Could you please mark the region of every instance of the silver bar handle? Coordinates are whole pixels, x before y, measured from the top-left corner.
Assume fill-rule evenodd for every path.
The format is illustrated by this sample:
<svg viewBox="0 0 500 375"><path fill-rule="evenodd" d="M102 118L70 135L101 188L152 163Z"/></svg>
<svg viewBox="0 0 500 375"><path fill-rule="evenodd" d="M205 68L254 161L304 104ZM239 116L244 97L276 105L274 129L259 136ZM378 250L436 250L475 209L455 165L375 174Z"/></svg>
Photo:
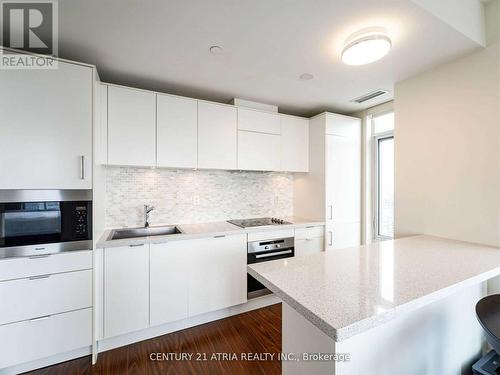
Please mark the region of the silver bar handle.
<svg viewBox="0 0 500 375"><path fill-rule="evenodd" d="M34 318L29 320L30 322L34 322L38 321L45 320L51 317L51 315L46 315L48 316L37 317L39 318Z"/></svg>
<svg viewBox="0 0 500 375"><path fill-rule="evenodd" d="M213 238L223 238L227 236L225 235L215 235L217 236L213 236Z"/></svg>
<svg viewBox="0 0 500 375"><path fill-rule="evenodd" d="M83 155L81 156L80 157L80 179L84 180L85 178L85 156Z"/></svg>
<svg viewBox="0 0 500 375"><path fill-rule="evenodd" d="M33 259L46 258L50 256L50 254L40 254L36 255L33 255L28 257L29 259Z"/></svg>
<svg viewBox="0 0 500 375"><path fill-rule="evenodd" d="M33 276L29 277L29 280L33 280L46 279L50 277L50 275L41 275L37 276Z"/></svg>
<svg viewBox="0 0 500 375"><path fill-rule="evenodd" d="M130 244L129 247L137 247L144 246L144 244Z"/></svg>
<svg viewBox="0 0 500 375"><path fill-rule="evenodd" d="M329 231L329 242L328 246L333 246L333 232L331 231Z"/></svg>
<svg viewBox="0 0 500 375"><path fill-rule="evenodd" d="M328 208L329 206L329 220L333 220L333 205L329 205Z"/></svg>
<svg viewBox="0 0 500 375"><path fill-rule="evenodd" d="M292 250L286 250L284 251L276 252L264 254L256 255L255 257L256 259L272 257L282 255L288 254L292 253Z"/></svg>

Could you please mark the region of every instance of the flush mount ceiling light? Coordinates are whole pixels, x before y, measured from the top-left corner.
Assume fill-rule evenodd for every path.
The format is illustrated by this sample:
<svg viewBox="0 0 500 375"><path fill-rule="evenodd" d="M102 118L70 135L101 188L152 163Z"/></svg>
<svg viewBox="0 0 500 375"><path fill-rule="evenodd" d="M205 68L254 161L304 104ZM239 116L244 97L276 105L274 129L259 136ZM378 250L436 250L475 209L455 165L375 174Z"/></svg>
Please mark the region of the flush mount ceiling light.
<svg viewBox="0 0 500 375"><path fill-rule="evenodd" d="M377 61L386 55L390 50L392 46L391 40L385 33L372 33L374 32L358 35L354 38L349 38L343 49L341 56L343 62L348 65L352 65L356 66L368 64Z"/></svg>

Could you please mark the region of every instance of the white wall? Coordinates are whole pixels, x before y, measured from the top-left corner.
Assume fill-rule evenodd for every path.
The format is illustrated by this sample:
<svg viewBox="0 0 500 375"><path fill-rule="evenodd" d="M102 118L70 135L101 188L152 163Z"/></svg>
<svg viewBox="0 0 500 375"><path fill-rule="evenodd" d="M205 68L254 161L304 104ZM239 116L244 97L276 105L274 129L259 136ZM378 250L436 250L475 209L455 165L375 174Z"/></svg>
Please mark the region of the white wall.
<svg viewBox="0 0 500 375"><path fill-rule="evenodd" d="M395 204L395 228L398 237L416 233L424 233L492 245L500 246L500 41L478 52L399 83L395 87Z"/></svg>
<svg viewBox="0 0 500 375"><path fill-rule="evenodd" d="M481 0L411 0L435 16L451 26L464 35L481 45L485 46L485 28L483 4Z"/></svg>

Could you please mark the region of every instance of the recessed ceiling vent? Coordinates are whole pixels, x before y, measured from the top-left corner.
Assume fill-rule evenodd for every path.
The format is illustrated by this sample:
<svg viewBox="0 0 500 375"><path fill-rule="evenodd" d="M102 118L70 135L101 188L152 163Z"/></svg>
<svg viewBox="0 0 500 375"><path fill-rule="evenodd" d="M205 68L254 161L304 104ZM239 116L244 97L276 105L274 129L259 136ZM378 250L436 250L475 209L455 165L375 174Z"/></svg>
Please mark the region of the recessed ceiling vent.
<svg viewBox="0 0 500 375"><path fill-rule="evenodd" d="M389 91L380 89L369 93L367 94L351 100L351 102L354 102L360 104L373 99L389 93Z"/></svg>

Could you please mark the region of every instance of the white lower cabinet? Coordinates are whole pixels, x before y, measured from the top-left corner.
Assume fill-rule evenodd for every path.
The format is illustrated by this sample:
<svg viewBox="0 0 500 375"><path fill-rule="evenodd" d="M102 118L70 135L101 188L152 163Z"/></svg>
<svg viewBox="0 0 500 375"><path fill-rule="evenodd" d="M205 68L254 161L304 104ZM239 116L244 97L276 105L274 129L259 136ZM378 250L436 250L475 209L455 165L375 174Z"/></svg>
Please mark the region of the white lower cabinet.
<svg viewBox="0 0 500 375"><path fill-rule="evenodd" d="M360 222L355 222L353 223L337 223L329 225L326 228L325 234L326 250L345 248L350 247L359 246L361 240L360 237Z"/></svg>
<svg viewBox="0 0 500 375"><path fill-rule="evenodd" d="M84 271L72 272L50 275L43 275L22 279L0 282L0 301L2 301L2 307L0 310L0 324L11 323L17 321L90 307L92 306L92 270L86 270Z"/></svg>
<svg viewBox="0 0 500 375"><path fill-rule="evenodd" d="M246 280L247 254L246 250L247 242L246 234L199 239L191 241L191 268L189 280L189 315L192 316L209 312L243 303L247 300Z"/></svg>
<svg viewBox="0 0 500 375"><path fill-rule="evenodd" d="M309 238L295 241L295 256L301 256L308 255L321 252L324 248L324 237L319 237L317 238Z"/></svg>
<svg viewBox="0 0 500 375"><path fill-rule="evenodd" d="M11 258L2 259L0 262L0 281L24 278L40 275L44 275L82 270L88 269L92 269L92 250L86 250L84 251L75 251L39 256Z"/></svg>
<svg viewBox="0 0 500 375"><path fill-rule="evenodd" d="M295 229L295 256L301 256L308 255L321 252L325 250L324 243L324 226L316 226L314 227L299 228Z"/></svg>
<svg viewBox="0 0 500 375"><path fill-rule="evenodd" d="M92 345L92 251L76 251L32 257L9 258L0 260L0 369L13 366L82 348Z"/></svg>
<svg viewBox="0 0 500 375"><path fill-rule="evenodd" d="M110 337L143 329L149 327L149 244L142 245L106 248L104 254L104 337Z"/></svg>
<svg viewBox="0 0 500 375"><path fill-rule="evenodd" d="M104 254L104 337L106 338L135 331L149 327L173 322L201 314L245 303L247 295L246 277L247 235L220 236L188 240L182 240L132 247L106 248Z"/></svg>
<svg viewBox="0 0 500 375"><path fill-rule="evenodd" d="M48 316L0 326L0 369L70 351L92 345L92 308L88 308L80 310Z"/></svg>
<svg viewBox="0 0 500 375"><path fill-rule="evenodd" d="M151 326L168 323L188 317L188 289L190 257L190 250L192 245L192 241L174 241L165 243L150 245L150 322Z"/></svg>

